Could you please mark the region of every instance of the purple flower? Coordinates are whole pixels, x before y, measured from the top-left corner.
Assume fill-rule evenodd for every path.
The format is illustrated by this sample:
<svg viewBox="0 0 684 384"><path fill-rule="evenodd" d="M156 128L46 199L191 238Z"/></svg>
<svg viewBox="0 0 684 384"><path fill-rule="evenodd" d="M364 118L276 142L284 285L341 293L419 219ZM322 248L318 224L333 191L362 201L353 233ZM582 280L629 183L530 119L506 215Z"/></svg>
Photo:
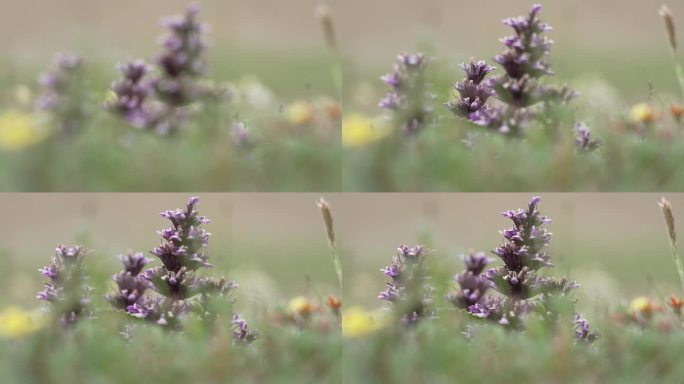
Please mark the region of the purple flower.
<svg viewBox="0 0 684 384"><path fill-rule="evenodd" d="M151 69L141 59L119 66L123 78L112 85L112 90L115 95L114 99L106 104L107 109L126 120L129 124L137 128L152 130L162 135L174 133L179 130L188 114L187 106L197 101L208 99L227 99L230 95L223 87L204 84L201 79L206 73L206 61L204 57L207 46L203 36L209 28L196 20L200 8L196 5L191 5L184 14L162 19L162 25L168 29L168 34L162 37L161 44L162 51L156 58L157 71L153 76L147 76Z"/></svg>
<svg viewBox="0 0 684 384"><path fill-rule="evenodd" d="M386 285L386 289L379 293L378 298L390 303L396 316L403 325L411 325L424 318L429 318L433 316L432 305L432 294L433 288L427 284L428 277L424 262L427 251L423 246L408 247L402 244L397 250L397 254L393 259L391 264L381 270L385 276L391 279Z"/></svg>
<svg viewBox="0 0 684 384"><path fill-rule="evenodd" d="M87 279L83 265L83 259L87 253L81 246L67 247L59 245L56 249L49 265L40 269L41 274L50 280L44 284L44 289L36 295L37 299L51 303L55 315L61 324L65 326L72 324L80 318L90 316L90 296L91 288L85 284Z"/></svg>
<svg viewBox="0 0 684 384"><path fill-rule="evenodd" d="M52 68L40 76L39 81L43 88L36 102L36 107L40 110L47 112L52 120L57 126L60 132L66 135L71 135L81 131L90 113L90 108L87 103L88 98L84 82L83 73L87 63L78 55L64 53L58 53L55 57Z"/></svg>
<svg viewBox="0 0 684 384"><path fill-rule="evenodd" d="M494 68L489 66L483 61L475 62L471 60L470 64L460 64L467 77L462 81L454 84L453 87L458 93L459 97L448 102L446 105L449 110L462 117L472 119L469 117L481 110L486 110L487 106L485 104L489 98L495 94L488 82L483 82L488 73L492 72Z"/></svg>
<svg viewBox="0 0 684 384"><path fill-rule="evenodd" d="M482 301L486 292L489 287L482 278L481 274L485 267L491 260L485 256L484 252L471 252L470 254L463 256L463 259L466 269L460 273L456 274L453 279L459 286L459 291L452 292L447 295L447 300L459 308L466 309Z"/></svg>
<svg viewBox="0 0 684 384"><path fill-rule="evenodd" d="M112 84L111 88L115 97L104 105L110 112L124 118L128 123L137 128L146 129L152 129L158 125L163 118L161 109L149 101L149 97L153 94L152 81L145 77L151 69L143 60L135 60L118 66L122 75L121 79Z"/></svg>
<svg viewBox="0 0 684 384"><path fill-rule="evenodd" d="M432 101L435 97L427 91L426 67L427 61L422 53L415 54L403 54L399 55L392 71L380 78L389 88L387 94L378 104L380 108L392 111L396 125L400 127L401 131L407 135L415 134L432 123Z"/></svg>
<svg viewBox="0 0 684 384"><path fill-rule="evenodd" d="M233 328L233 339L238 343L243 343L248 344L254 341L258 337L254 332L250 331L249 327L246 321L238 314L234 314L231 321Z"/></svg>
<svg viewBox="0 0 684 384"><path fill-rule="evenodd" d="M591 152L600 146L601 142L597 140L591 138L591 133L587 125L580 122L575 125L575 131L576 135L575 140L575 144L578 149L582 151Z"/></svg>
<svg viewBox="0 0 684 384"><path fill-rule="evenodd" d="M579 314L575 314L573 325L575 340L579 342L588 342L590 343L599 338L599 334L595 332L590 330L590 326L588 321L580 316Z"/></svg>
<svg viewBox="0 0 684 384"><path fill-rule="evenodd" d="M446 104L447 108L459 116L467 119L476 124L508 135L520 136L531 118L537 116L538 111L530 108L543 102L543 109L550 103L566 103L577 96L577 92L567 87L557 87L540 84L539 79L554 74L547 59L553 43L546 35L553 28L540 21L541 5L534 5L527 16L520 16L503 20L503 24L512 28L515 34L500 39L505 48L503 52L495 57L494 61L500 65L504 73L485 81L485 77L494 69L482 61L461 65L467 75L463 81L453 86L460 95ZM493 105L486 105L487 99L495 98L500 102Z"/></svg>
<svg viewBox="0 0 684 384"><path fill-rule="evenodd" d="M245 122L240 121L233 124L231 130L231 135L232 141L234 146L238 148L251 148L255 144L250 134L250 132Z"/></svg>
<svg viewBox="0 0 684 384"><path fill-rule="evenodd" d="M124 269L112 277L117 286L117 291L106 295L105 298L111 305L118 309L126 310L130 307L136 304L142 299L147 287L143 280L139 276L144 266L150 262L142 253L137 253L129 252L127 255L119 257Z"/></svg>
<svg viewBox="0 0 684 384"><path fill-rule="evenodd" d="M206 63L204 57L204 53L207 47L203 35L208 28L196 20L199 12L199 5L190 5L185 14L164 18L161 24L170 31L166 36L162 37L161 44L163 51L157 58L157 64L162 71L162 75L154 81L154 86L161 100L171 106L177 107L187 105L203 94L203 89L194 81L198 77L206 73Z"/></svg>
<svg viewBox="0 0 684 384"><path fill-rule="evenodd" d="M199 269L211 267L204 249L207 245L210 235L203 227L211 221L198 213L199 197L193 196L188 199L185 208L164 211L159 214L170 221L171 226L158 232L162 239L161 244L150 252L159 258L163 265L141 271L149 261L140 254L135 254L122 258L125 270L114 276L120 290L107 298L118 308L125 308L132 316L176 329L180 326L179 319L189 312L194 305L202 305L202 316L208 318L213 316L209 298L225 295L237 287L236 283L221 278L217 279L197 275ZM148 287L162 296L154 299L143 295ZM189 302L190 298L198 298Z"/></svg>
<svg viewBox="0 0 684 384"><path fill-rule="evenodd" d="M536 313L549 320L553 320L558 317L551 302L557 297L569 295L579 286L576 282L567 279L542 276L537 273L539 269L552 266L547 250L552 234L546 230L546 225L552 221L540 212L541 197L536 196L531 198L526 208L505 211L501 214L513 223L512 227L500 231L504 239L501 245L492 251L496 255L503 261L503 265L488 269L482 273L487 260L483 260L484 254L475 254L465 258L467 270L455 276L461 290L448 296L451 302L461 308L467 308L473 316L489 320L516 329L523 328L525 316ZM483 296L486 289L491 289L497 292L500 296Z"/></svg>
<svg viewBox="0 0 684 384"><path fill-rule="evenodd" d="M506 268L512 271L520 272L524 266L532 270L537 270L542 267L551 265L550 260L545 250L550 243L551 233L544 228L551 220L539 213L538 206L542 200L538 197L533 197L530 201L526 210L508 211L502 213L503 216L509 218L515 226L501 231L505 239L502 245L491 251L504 261Z"/></svg>

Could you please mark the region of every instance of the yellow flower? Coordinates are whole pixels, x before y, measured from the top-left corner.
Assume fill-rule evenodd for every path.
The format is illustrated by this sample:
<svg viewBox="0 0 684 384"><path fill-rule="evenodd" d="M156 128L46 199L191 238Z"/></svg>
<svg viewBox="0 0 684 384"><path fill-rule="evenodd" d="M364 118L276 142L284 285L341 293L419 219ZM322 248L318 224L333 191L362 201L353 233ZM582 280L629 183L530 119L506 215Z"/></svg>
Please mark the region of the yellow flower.
<svg viewBox="0 0 684 384"><path fill-rule="evenodd" d="M342 332L345 337L356 338L364 337L373 333L386 326L387 323L382 315L376 312L370 312L359 306L355 307L352 307L345 311L342 316Z"/></svg>
<svg viewBox="0 0 684 384"><path fill-rule="evenodd" d="M290 124L297 125L308 125L313 122L314 114L314 109L311 103L307 101L297 101L290 104L285 108L284 113L286 119Z"/></svg>
<svg viewBox="0 0 684 384"><path fill-rule="evenodd" d="M648 124L653 122L657 120L658 116L657 111L648 104L644 103L633 106L630 112L630 118L632 122L637 123L641 123Z"/></svg>
<svg viewBox="0 0 684 384"><path fill-rule="evenodd" d="M293 298L288 305L288 312L298 315L303 316L310 314L312 311L314 306L309 299L303 296Z"/></svg>
<svg viewBox="0 0 684 384"><path fill-rule="evenodd" d="M0 149L8 150L12 151L16 150L20 150L35 144L43 140L46 136L45 132L38 129L35 119L32 115L11 110L0 114Z"/></svg>
<svg viewBox="0 0 684 384"><path fill-rule="evenodd" d="M388 125L384 124L378 119L373 119L367 116L358 113L355 113L344 116L342 124L342 138L343 146L348 147L361 147L381 139L389 134L390 130Z"/></svg>
<svg viewBox="0 0 684 384"><path fill-rule="evenodd" d="M27 85L19 84L14 89L14 98L16 102L19 106L23 108L29 108L32 104L32 99L33 99L31 90Z"/></svg>
<svg viewBox="0 0 684 384"><path fill-rule="evenodd" d="M11 338L16 338L24 336L34 332L40 328L40 324L32 318L31 312L27 312L20 308L12 306L5 309L0 313L0 337Z"/></svg>
<svg viewBox="0 0 684 384"><path fill-rule="evenodd" d="M649 298L644 296L638 297L632 300L629 306L629 311L634 314L639 314L647 316L660 309L659 308L658 304Z"/></svg>

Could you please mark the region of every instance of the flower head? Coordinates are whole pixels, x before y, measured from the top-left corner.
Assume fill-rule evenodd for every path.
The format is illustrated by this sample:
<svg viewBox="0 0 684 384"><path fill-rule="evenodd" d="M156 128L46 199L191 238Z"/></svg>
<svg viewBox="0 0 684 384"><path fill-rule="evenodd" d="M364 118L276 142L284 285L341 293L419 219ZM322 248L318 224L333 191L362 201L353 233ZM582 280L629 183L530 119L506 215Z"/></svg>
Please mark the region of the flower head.
<svg viewBox="0 0 684 384"><path fill-rule="evenodd" d="M520 135L523 129L537 113L529 108L539 103L568 102L577 96L577 92L567 87L557 87L541 84L538 79L554 74L547 59L553 42L545 35L553 29L540 20L541 5L534 5L526 16L503 19L503 24L513 29L514 34L501 39L505 50L493 59L502 67L504 73L486 80L485 77L494 69L482 61L461 65L467 77L461 82L455 84L454 88L459 96L447 103L447 108L459 116L469 120L477 125L489 128L507 135ZM489 98L496 98L501 104L485 104Z"/></svg>
<svg viewBox="0 0 684 384"><path fill-rule="evenodd" d="M389 127L381 121L357 113L353 113L344 116L342 123L342 142L344 147L355 148L366 146L387 136L390 132Z"/></svg>
<svg viewBox="0 0 684 384"><path fill-rule="evenodd" d="M36 298L50 303L56 316L62 325L70 325L83 317L90 316L90 294L91 288L85 284L86 278L83 261L87 253L81 246L66 247L60 245L55 251L50 264L40 269L41 274L49 280L44 285L44 289L37 294Z"/></svg>
<svg viewBox="0 0 684 384"><path fill-rule="evenodd" d="M466 268L465 270L455 275L453 279L459 286L459 290L448 294L446 299L457 307L462 309L466 309L480 302L485 298L485 294L489 287L482 278L481 274L486 266L491 260L482 252L472 252L462 257Z"/></svg>
<svg viewBox="0 0 684 384"><path fill-rule="evenodd" d="M647 125L652 123L659 119L659 114L651 105L644 103L634 105L630 111L630 120L634 123L638 123Z"/></svg>
<svg viewBox="0 0 684 384"><path fill-rule="evenodd" d="M410 135L415 134L432 123L432 101L434 96L427 91L427 85L426 72L427 60L422 53L402 54L397 57L397 62L391 72L380 78L389 88L387 94L379 103L379 107L391 111L396 123L404 134Z"/></svg>
<svg viewBox="0 0 684 384"><path fill-rule="evenodd" d="M290 124L299 126L302 125L309 125L313 123L314 117L314 107L310 102L306 101L297 101L288 105L284 110L284 114L285 118Z"/></svg>
<svg viewBox="0 0 684 384"><path fill-rule="evenodd" d="M292 299L288 304L287 309L290 314L302 317L305 317L311 314L315 310L315 306L307 297L299 296Z"/></svg>
<svg viewBox="0 0 684 384"><path fill-rule="evenodd" d="M455 304L462 306L469 304L468 311L475 316L515 328L523 327L523 318L532 312L543 313L545 317L556 316L549 303L553 297L568 295L579 286L576 282L564 278L560 279L538 275L538 269L552 266L547 250L552 234L545 229L551 221L548 217L541 215L539 208L542 199L536 196L531 198L526 208L506 211L501 214L512 221L513 226L500 232L504 239L501 245L491 252L503 260L503 265L488 270L477 276L469 270L457 276L457 282L461 285L462 291L453 297L458 300ZM483 291L487 288L493 289L503 296L483 296ZM466 263L480 268L482 255Z"/></svg>
<svg viewBox="0 0 684 384"><path fill-rule="evenodd" d="M142 253L136 253L130 252L124 256L119 256L124 269L112 277L117 286L117 291L106 296L106 300L113 306L118 309L127 310L127 308L136 304L142 299L147 287L143 280L141 280L139 276L144 266L150 262Z"/></svg>
<svg viewBox="0 0 684 384"><path fill-rule="evenodd" d="M58 53L54 59L52 68L40 76L39 81L43 89L36 102L37 109L48 113L60 132L69 135L80 131L90 113L87 103L88 98L84 91L86 88L83 83L83 73L87 63L79 56L74 54Z"/></svg>
<svg viewBox="0 0 684 384"><path fill-rule="evenodd" d="M376 312L367 311L367 310L361 307L356 306L344 311L342 315L342 332L343 336L351 338L362 338L374 333L386 326L387 323L382 315Z"/></svg>
<svg viewBox="0 0 684 384"><path fill-rule="evenodd" d="M164 210L160 215L170 221L171 226L158 232L162 238L162 243L150 252L161 260L162 265L148 269L136 276L136 281L159 293L162 297L143 296L138 288L138 294L126 297L133 301L125 309L133 316L176 328L180 325L179 318L186 314L194 305L199 304L204 307L204 316L210 316L211 312L208 307L210 297L225 295L238 286L236 283L221 278L215 279L198 275L198 269L211 267L204 249L207 245L210 235L203 227L210 221L205 217L198 214L199 197L190 197L184 209ZM125 262L126 268L138 267L144 261L138 255ZM188 299L198 297L197 301L189 302ZM123 274L128 278L129 271Z"/></svg>
<svg viewBox="0 0 684 384"><path fill-rule="evenodd" d="M250 330L247 321L238 314L234 314L231 321L233 329L233 338L237 343L241 343L248 344L254 341L257 337L256 333Z"/></svg>
<svg viewBox="0 0 684 384"><path fill-rule="evenodd" d="M41 323L36 318L35 313L28 312L18 307L11 306L3 309L0 313L0 337L7 338L19 338L25 336L34 332L41 328Z"/></svg>
<svg viewBox="0 0 684 384"><path fill-rule="evenodd" d="M430 318L434 315L431 308L433 288L427 284L428 277L424 262L428 251L422 246L409 247L402 244L397 250L397 254L393 259L391 264L381 270L385 276L391 279L386 284L386 289L378 294L378 298L390 303L397 317L405 325L411 325L425 318Z"/></svg>
<svg viewBox="0 0 684 384"><path fill-rule="evenodd" d="M592 139L591 137L591 133L587 125L583 123L577 123L575 126L576 137L575 138L575 146L580 150L590 152L594 150L599 147L601 143L600 140Z"/></svg>
<svg viewBox="0 0 684 384"><path fill-rule="evenodd" d="M24 149L40 142L47 137L47 132L40 129L36 123L34 116L12 110L8 110L0 114L0 149L11 151L16 151Z"/></svg>

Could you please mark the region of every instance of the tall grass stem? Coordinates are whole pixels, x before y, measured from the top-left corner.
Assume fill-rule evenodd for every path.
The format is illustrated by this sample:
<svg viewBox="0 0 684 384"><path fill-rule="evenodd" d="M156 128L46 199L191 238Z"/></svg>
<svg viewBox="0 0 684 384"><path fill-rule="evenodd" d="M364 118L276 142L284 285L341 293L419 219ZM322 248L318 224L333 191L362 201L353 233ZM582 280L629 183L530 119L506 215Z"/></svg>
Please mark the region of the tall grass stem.
<svg viewBox="0 0 684 384"><path fill-rule="evenodd" d="M337 252L335 240L335 235L333 223L333 217L331 208L328 202L321 197L317 202L317 205L321 212L324 224L329 250L337 277L339 286L340 294L342 293L342 268L340 259Z"/></svg>

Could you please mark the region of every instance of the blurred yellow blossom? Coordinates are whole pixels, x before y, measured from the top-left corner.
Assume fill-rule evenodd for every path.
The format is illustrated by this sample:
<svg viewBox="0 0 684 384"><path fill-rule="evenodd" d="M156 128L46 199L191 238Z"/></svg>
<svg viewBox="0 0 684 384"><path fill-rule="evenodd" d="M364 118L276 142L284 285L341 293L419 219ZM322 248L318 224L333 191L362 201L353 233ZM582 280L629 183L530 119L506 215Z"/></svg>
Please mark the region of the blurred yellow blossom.
<svg viewBox="0 0 684 384"><path fill-rule="evenodd" d="M350 308L343 313L342 318L342 332L345 337L358 338L366 336L373 333L386 326L387 323L381 313L370 311L368 311L361 307L356 306Z"/></svg>
<svg viewBox="0 0 684 384"><path fill-rule="evenodd" d="M629 311L634 314L638 314L648 316L660 309L657 303L651 299L645 296L641 296L636 298L632 300L629 306Z"/></svg>
<svg viewBox="0 0 684 384"><path fill-rule="evenodd" d="M20 107L25 108L30 108L32 105L32 98L33 100L31 89L25 85L21 84L14 87L14 97L15 101Z"/></svg>
<svg viewBox="0 0 684 384"><path fill-rule="evenodd" d="M355 113L344 116L342 124L342 134L343 146L348 147L361 147L381 139L386 136L390 131L388 126L378 119L374 119L364 115Z"/></svg>
<svg viewBox="0 0 684 384"><path fill-rule="evenodd" d="M11 338L21 337L34 332L40 328L40 323L32 318L32 313L24 310L18 307L13 306L4 309L0 313L0 337Z"/></svg>
<svg viewBox="0 0 684 384"><path fill-rule="evenodd" d="M632 122L637 123L641 123L648 124L653 122L658 119L658 113L651 105L643 103L633 106L630 112L630 118Z"/></svg>
<svg viewBox="0 0 684 384"><path fill-rule="evenodd" d="M310 314L313 310L314 306L309 299L303 296L299 296L294 298L289 302L288 307L288 312L298 315L303 316Z"/></svg>
<svg viewBox="0 0 684 384"><path fill-rule="evenodd" d="M306 101L295 101L287 106L284 111L285 118L290 124L297 125L307 125L313 123L314 114L314 110L313 106L310 102Z"/></svg>
<svg viewBox="0 0 684 384"><path fill-rule="evenodd" d="M9 150L20 150L35 144L43 140L46 136L45 132L38 129L35 118L30 114L22 113L12 110L8 110L0 115L0 149Z"/></svg>

